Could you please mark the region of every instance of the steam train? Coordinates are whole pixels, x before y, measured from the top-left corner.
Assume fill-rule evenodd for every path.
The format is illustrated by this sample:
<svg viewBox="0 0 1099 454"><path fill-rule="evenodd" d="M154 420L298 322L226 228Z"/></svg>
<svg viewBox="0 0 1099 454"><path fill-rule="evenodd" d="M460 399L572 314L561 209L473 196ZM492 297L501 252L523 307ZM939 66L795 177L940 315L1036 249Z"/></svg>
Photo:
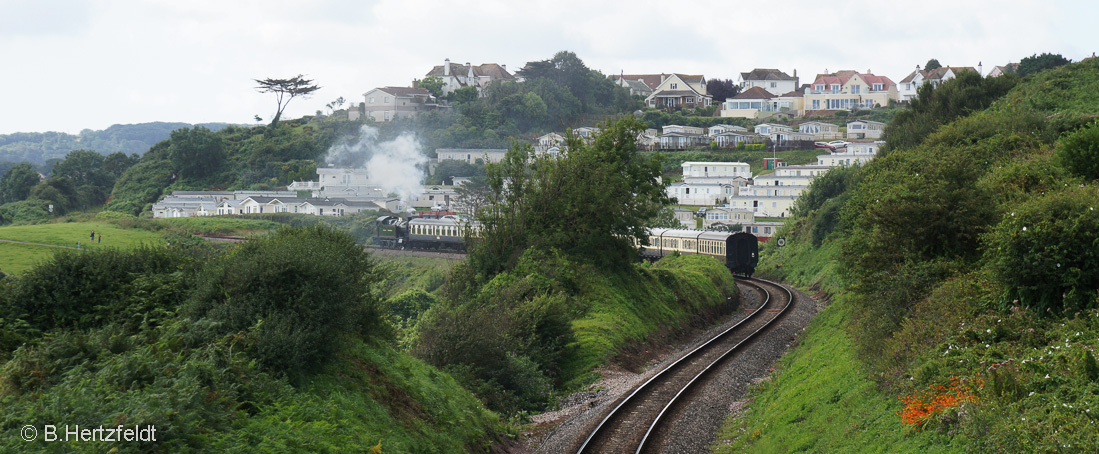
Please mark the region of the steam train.
<svg viewBox="0 0 1099 454"><path fill-rule="evenodd" d="M645 246L635 242L640 249L640 257L652 260L675 254L692 254L713 256L733 273L749 277L753 274L758 261L758 241L755 235L745 232L736 233L679 229L651 228L649 232L649 245ZM477 223L455 216L442 216L436 219L428 218L412 218L407 221L395 216L381 216L377 220L376 244L383 247L399 248L465 251L467 228L472 236L478 234Z"/></svg>

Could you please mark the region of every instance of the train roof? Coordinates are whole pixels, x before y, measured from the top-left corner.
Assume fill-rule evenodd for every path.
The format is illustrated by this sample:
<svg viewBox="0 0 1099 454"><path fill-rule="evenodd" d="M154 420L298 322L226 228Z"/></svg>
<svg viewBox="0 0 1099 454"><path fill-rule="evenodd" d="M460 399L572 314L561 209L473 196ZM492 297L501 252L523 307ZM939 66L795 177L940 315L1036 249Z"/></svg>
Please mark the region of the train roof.
<svg viewBox="0 0 1099 454"><path fill-rule="evenodd" d="M733 234L729 232L709 231L700 230L680 229L656 228L650 228L650 235L669 238L680 238L701 239L722 241L726 240Z"/></svg>

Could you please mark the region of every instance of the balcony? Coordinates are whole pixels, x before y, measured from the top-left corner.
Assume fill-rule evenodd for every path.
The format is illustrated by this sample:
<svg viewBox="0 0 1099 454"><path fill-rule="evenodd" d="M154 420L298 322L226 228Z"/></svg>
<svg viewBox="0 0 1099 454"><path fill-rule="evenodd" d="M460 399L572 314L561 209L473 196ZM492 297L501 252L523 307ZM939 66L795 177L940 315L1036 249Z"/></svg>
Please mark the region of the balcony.
<svg viewBox="0 0 1099 454"><path fill-rule="evenodd" d="M289 190L294 191L315 190L319 190L323 188L320 182L312 181L295 181L286 187Z"/></svg>

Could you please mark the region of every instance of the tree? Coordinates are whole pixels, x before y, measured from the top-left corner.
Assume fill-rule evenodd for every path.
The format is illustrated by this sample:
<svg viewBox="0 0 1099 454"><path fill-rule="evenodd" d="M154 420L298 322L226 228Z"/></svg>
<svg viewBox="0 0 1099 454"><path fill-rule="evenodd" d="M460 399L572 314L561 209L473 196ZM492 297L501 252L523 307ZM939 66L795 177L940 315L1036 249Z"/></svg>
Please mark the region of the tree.
<svg viewBox="0 0 1099 454"><path fill-rule="evenodd" d="M40 181L40 174L31 167L30 163L23 162L16 165L12 168L0 178L0 204L25 200L28 196L30 192Z"/></svg>
<svg viewBox="0 0 1099 454"><path fill-rule="evenodd" d="M1017 73L1020 78L1070 63L1072 61L1059 54L1044 53L1039 55L1034 55L1021 59L1017 69Z"/></svg>
<svg viewBox="0 0 1099 454"><path fill-rule="evenodd" d="M201 126L192 129L184 128L171 132L169 156L173 169L177 172L179 177L198 179L208 176L216 170L224 159L225 154L223 141L213 132Z"/></svg>
<svg viewBox="0 0 1099 454"><path fill-rule="evenodd" d="M52 177L66 177L77 187L88 185L97 186L106 186L113 183L113 179L102 170L105 159L103 155L95 151L89 150L74 150L66 155L64 160L53 165Z"/></svg>
<svg viewBox="0 0 1099 454"><path fill-rule="evenodd" d="M443 89L445 82L437 76L428 76L418 82L419 87L429 91L435 98L443 98Z"/></svg>
<svg viewBox="0 0 1099 454"><path fill-rule="evenodd" d="M277 102L277 111L271 123L272 127L276 126L289 102L295 97L301 97L305 98L322 87L313 84L313 79L306 79L300 74L292 78L286 79L276 79L270 78L262 80L254 79L259 85L255 88L262 93L275 93Z"/></svg>
<svg viewBox="0 0 1099 454"><path fill-rule="evenodd" d="M930 71L936 69L941 68L942 66L937 59L934 58L930 58L925 65L924 70L926 71Z"/></svg>
<svg viewBox="0 0 1099 454"><path fill-rule="evenodd" d="M81 200L77 191L76 187L68 178L62 177L54 177L40 183L31 189L27 199L35 199L47 201L54 205L54 214L59 215L73 209L79 208Z"/></svg>
<svg viewBox="0 0 1099 454"><path fill-rule="evenodd" d="M729 98L736 96L740 91L740 87L734 83L731 79L711 79L707 81L707 94L712 96L714 102L723 102Z"/></svg>
<svg viewBox="0 0 1099 454"><path fill-rule="evenodd" d="M670 206L665 206L659 210L658 214L646 222L646 227L665 228L684 228L684 224L676 218L674 209Z"/></svg>
<svg viewBox="0 0 1099 454"><path fill-rule="evenodd" d="M448 96L451 101L457 104L469 103L477 100L479 96L476 87L472 86L465 86L467 87L462 87L450 93Z"/></svg>
<svg viewBox="0 0 1099 454"><path fill-rule="evenodd" d="M488 188L488 205L480 210L482 232L469 259L472 268L484 277L512 267L520 255L529 248L541 250L560 250L590 262L613 267L626 266L636 254L631 241L648 242L646 223L670 202L659 179L662 172L661 157L642 156L637 152L636 137L645 127L632 116L600 125L602 130L588 143L570 135L566 139L567 153L562 156L535 156L529 145L515 143L502 162L486 165L486 184Z"/></svg>
<svg viewBox="0 0 1099 454"><path fill-rule="evenodd" d="M334 111L340 109L346 101L342 96L332 102L327 104L326 107L328 107L330 111Z"/></svg>

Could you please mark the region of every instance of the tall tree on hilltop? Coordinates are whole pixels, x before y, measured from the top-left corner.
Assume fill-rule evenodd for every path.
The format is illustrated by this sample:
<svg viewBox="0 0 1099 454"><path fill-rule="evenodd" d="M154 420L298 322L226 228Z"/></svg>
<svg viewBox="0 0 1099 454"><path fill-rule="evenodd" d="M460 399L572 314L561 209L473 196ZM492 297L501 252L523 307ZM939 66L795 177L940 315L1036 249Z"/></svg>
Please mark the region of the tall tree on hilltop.
<svg viewBox="0 0 1099 454"><path fill-rule="evenodd" d="M1021 59L1017 71L1018 77L1023 77L1070 63L1072 61L1059 54L1044 53L1039 55L1034 55Z"/></svg>
<svg viewBox="0 0 1099 454"><path fill-rule="evenodd" d="M714 102L723 102L729 98L736 96L740 91L740 87L734 83L731 79L711 79L707 81L707 94L712 96Z"/></svg>
<svg viewBox="0 0 1099 454"><path fill-rule="evenodd" d="M930 71L936 69L941 68L942 66L937 59L933 58L930 58L926 63L924 69L926 71Z"/></svg>
<svg viewBox="0 0 1099 454"><path fill-rule="evenodd" d="M275 93L277 102L277 111L275 116L271 123L272 127L277 125L285 108L294 97L301 97L305 98L322 87L313 84L313 79L306 79L300 74L292 78L286 79L276 79L270 78L262 80L254 79L259 85L255 88L262 93Z"/></svg>

